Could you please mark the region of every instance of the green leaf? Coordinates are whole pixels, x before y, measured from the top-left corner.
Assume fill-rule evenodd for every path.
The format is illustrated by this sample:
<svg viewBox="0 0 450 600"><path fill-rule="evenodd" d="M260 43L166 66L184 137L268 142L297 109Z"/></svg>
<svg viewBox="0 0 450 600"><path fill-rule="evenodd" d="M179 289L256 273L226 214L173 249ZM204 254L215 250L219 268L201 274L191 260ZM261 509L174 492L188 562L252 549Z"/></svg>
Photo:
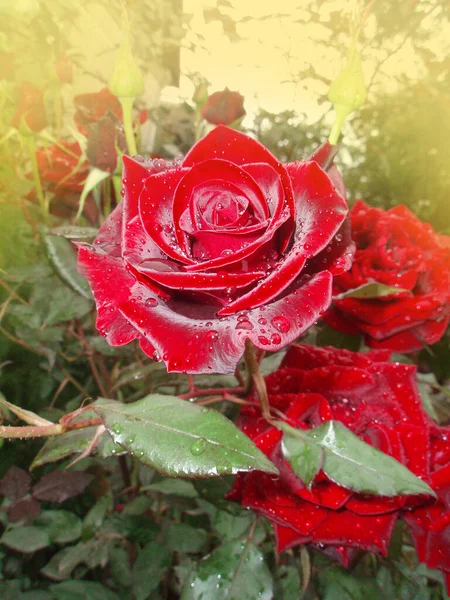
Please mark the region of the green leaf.
<svg viewBox="0 0 450 600"><path fill-rule="evenodd" d="M75 218L75 223L79 219L84 209L85 202L90 192L102 181L110 176L110 173L101 170L93 167L89 173L85 181L85 183L79 199L79 208L77 214Z"/></svg>
<svg viewBox="0 0 450 600"><path fill-rule="evenodd" d="M368 577L356 577L353 573L348 573L336 568L331 568L319 576L324 585L323 600L382 600L386 597L382 593L375 580Z"/></svg>
<svg viewBox="0 0 450 600"><path fill-rule="evenodd" d="M313 480L322 467L324 458L324 454L320 446L314 443L309 441L306 437L302 438L297 436L295 437L286 432L282 441L282 448L283 454L293 468L295 474L299 476L308 488L310 488Z"/></svg>
<svg viewBox="0 0 450 600"><path fill-rule="evenodd" d="M93 535L102 526L108 512L112 509L112 496L108 494L100 498L96 504L91 508L85 517L83 523L83 537L85 540L85 536Z"/></svg>
<svg viewBox="0 0 450 600"><path fill-rule="evenodd" d="M80 537L82 528L81 521L77 515L71 512L64 510L48 510L42 512L38 518L32 524L47 533L52 543L56 543L63 544L75 541Z"/></svg>
<svg viewBox="0 0 450 600"><path fill-rule="evenodd" d="M278 473L276 468L242 431L217 411L201 407L173 396L165 396L154 394L132 404L123 404L112 401L92 407L100 416L115 442L126 448L129 452L144 463L154 468L164 475L175 477L213 477L257 469L272 473Z"/></svg>
<svg viewBox="0 0 450 600"><path fill-rule="evenodd" d="M428 414L435 422L439 422L439 419L430 396L430 390L432 385L437 383L434 373L417 373L417 383L422 402L423 408Z"/></svg>
<svg viewBox="0 0 450 600"><path fill-rule="evenodd" d="M57 584L51 585L50 590L53 594L52 598L55 600L119 600L119 596L99 583L88 581L75 580Z"/></svg>
<svg viewBox="0 0 450 600"><path fill-rule="evenodd" d="M171 554L168 548L155 541L151 541L139 553L134 565L133 572L133 589L136 600L145 600L150 597L151 592L158 586L166 570L169 568L171 560Z"/></svg>
<svg viewBox="0 0 450 600"><path fill-rule="evenodd" d="M174 523L169 526L166 535L166 542L169 549L181 553L199 553L205 550L207 545L208 535L204 529L200 529L184 523Z"/></svg>
<svg viewBox="0 0 450 600"><path fill-rule="evenodd" d="M28 527L18 527L5 532L0 539L0 542L9 548L24 553L32 553L43 548L48 547L51 543L48 533L36 527L30 526Z"/></svg>
<svg viewBox="0 0 450 600"><path fill-rule="evenodd" d="M289 462L291 456L297 457L302 455L305 443L309 444L322 454L322 469L331 480L344 487L362 493L386 496L393 496L407 494L424 494L435 496L434 492L427 484L417 477L395 459L362 441L341 423L337 421L327 421L318 427L307 431L295 429L284 423L278 421L277 426L284 432L283 439L283 453L288 443L286 458ZM301 460L296 458L291 465L295 473L301 478L305 470L301 464ZM295 439L300 440L299 453L295 451Z"/></svg>
<svg viewBox="0 0 450 600"><path fill-rule="evenodd" d="M162 480L151 484L140 490L143 491L158 492L167 495L179 496L186 498L195 498L199 496L194 486L191 482L180 479L162 479Z"/></svg>
<svg viewBox="0 0 450 600"><path fill-rule="evenodd" d="M34 469L43 465L61 460L73 454L80 454L88 448L95 434L97 428L93 426L77 430L71 431L61 435L48 439L44 444L34 459L30 468ZM95 454L103 458L107 458L120 455L126 452L122 447L115 443L106 431L100 438Z"/></svg>
<svg viewBox="0 0 450 600"><path fill-rule="evenodd" d="M216 530L224 540L229 541L240 538L246 534L252 525L253 519L253 515L247 511L242 510L241 514L234 515L222 510L217 510L214 517L214 527Z"/></svg>
<svg viewBox="0 0 450 600"><path fill-rule="evenodd" d="M281 594L280 600L298 600L303 596L300 596L301 584L300 576L298 568L293 565L281 565L278 570L278 577Z"/></svg>
<svg viewBox="0 0 450 600"><path fill-rule="evenodd" d="M108 567L114 580L122 586L129 587L132 585L132 575L129 563L129 556L127 550L121 546L113 546L110 550Z"/></svg>
<svg viewBox="0 0 450 600"><path fill-rule="evenodd" d="M221 546L208 556L201 560L191 574L184 587L181 600L200 600L204 599L225 600L271 600L273 596L273 588L272 577L260 551L253 545L235 541Z"/></svg>
<svg viewBox="0 0 450 600"><path fill-rule="evenodd" d="M375 282L364 284L356 288L347 291L334 297L333 300L338 300L350 297L364 299L383 297L396 294L411 294L410 290L391 286Z"/></svg>
<svg viewBox="0 0 450 600"><path fill-rule="evenodd" d="M71 243L63 237L52 235L45 235L43 239L49 259L56 272L62 279L66 283L75 291L87 299L92 299L92 294L87 280L77 272L77 260L75 251Z"/></svg>
<svg viewBox="0 0 450 600"><path fill-rule="evenodd" d="M64 226L56 227L51 230L52 235L57 236L61 236L67 239L92 239L97 235L98 231L96 228L66 225Z"/></svg>

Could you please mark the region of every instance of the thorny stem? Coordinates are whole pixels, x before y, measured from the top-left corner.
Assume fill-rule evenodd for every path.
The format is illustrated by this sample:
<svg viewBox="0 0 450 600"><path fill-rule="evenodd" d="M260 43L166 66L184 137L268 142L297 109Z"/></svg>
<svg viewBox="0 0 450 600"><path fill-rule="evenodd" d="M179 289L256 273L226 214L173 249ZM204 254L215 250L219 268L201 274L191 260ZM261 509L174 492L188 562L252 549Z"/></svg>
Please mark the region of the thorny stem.
<svg viewBox="0 0 450 600"><path fill-rule="evenodd" d="M188 391L187 393L179 395L178 397L185 400L193 398L206 396L213 395L217 395L223 399L226 394L244 394L245 392L244 387L235 387L231 388L210 388L199 390L196 389Z"/></svg>

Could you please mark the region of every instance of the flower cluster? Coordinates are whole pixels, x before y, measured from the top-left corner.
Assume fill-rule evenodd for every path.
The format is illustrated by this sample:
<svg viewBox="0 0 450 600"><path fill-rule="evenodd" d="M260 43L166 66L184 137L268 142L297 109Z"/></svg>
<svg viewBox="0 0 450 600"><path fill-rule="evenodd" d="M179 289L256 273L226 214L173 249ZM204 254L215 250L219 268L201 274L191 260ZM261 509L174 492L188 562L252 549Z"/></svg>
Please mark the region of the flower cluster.
<svg viewBox="0 0 450 600"><path fill-rule="evenodd" d="M408 496L382 497L357 493L336 484L320 470L309 490L293 472L282 453L282 432L265 420L256 405L243 407L238 425L276 465L281 473L279 477L257 472L239 475L228 497L263 515L273 523L279 551L302 544L309 544L348 565L357 549L387 554L390 539L396 520L403 514L411 528L418 548L419 559L434 567L449 571L448 537L450 530L450 450L447 442L449 431L435 426L423 411L415 380L415 366L388 362L389 350L375 350L363 354L341 349L294 345L288 351L279 370L269 375L266 380L271 408L283 415L290 425L303 430L313 428L329 420L338 420L364 441L393 457L426 482L430 482L440 499L435 503L425 496Z"/></svg>
<svg viewBox="0 0 450 600"><path fill-rule="evenodd" d="M327 324L346 333L364 335L366 343L373 348L386 348L399 352L408 352L419 350L426 344L433 344L440 339L448 326L450 315L450 238L434 232L430 225L422 222L404 206L398 206L387 211L370 207L358 200L351 211L352 236L356 244L356 252L351 270L334 279L334 304L326 316ZM344 296L350 291L373 282L388 287L379 297L366 297Z"/></svg>

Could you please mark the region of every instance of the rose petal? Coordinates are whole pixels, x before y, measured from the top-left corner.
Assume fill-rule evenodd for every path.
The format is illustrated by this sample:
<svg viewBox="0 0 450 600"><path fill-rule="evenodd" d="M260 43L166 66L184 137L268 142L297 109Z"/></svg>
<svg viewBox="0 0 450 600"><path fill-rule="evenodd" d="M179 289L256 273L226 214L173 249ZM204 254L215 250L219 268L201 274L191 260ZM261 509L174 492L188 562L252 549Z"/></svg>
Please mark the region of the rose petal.
<svg viewBox="0 0 450 600"><path fill-rule="evenodd" d="M296 224L296 236L292 247L286 256L282 258L278 267L265 279L258 285L250 291L229 304L219 312L219 316L226 316L251 307L260 306L271 301L281 294L299 275L307 259L314 255L325 247L341 225L347 212L346 203L336 191L329 179L316 163L293 163L286 166L293 180L296 208L295 214Z"/></svg>
<svg viewBox="0 0 450 600"><path fill-rule="evenodd" d="M255 140L235 130L219 125L197 143L187 154L183 162L183 166L188 167L205 160L210 160L212 156L220 159L227 160L238 165L242 165L252 163L264 163L273 167L280 176L286 198L292 216L295 210L294 205L294 198L290 179L283 166L265 147Z"/></svg>
<svg viewBox="0 0 450 600"><path fill-rule="evenodd" d="M144 229L163 252L170 258L183 264L191 265L195 263L178 244L175 238L174 225L172 219L173 200L176 187L188 169L173 169L151 175L146 179L139 197L139 212Z"/></svg>
<svg viewBox="0 0 450 600"><path fill-rule="evenodd" d="M214 273L189 273L181 271L160 270L152 269L152 263L160 264L160 261L144 260L139 267L139 271L149 277L155 282L166 287L178 290L222 290L229 287L233 287L237 288L244 287L255 282L264 276L265 272L229 273L225 271Z"/></svg>

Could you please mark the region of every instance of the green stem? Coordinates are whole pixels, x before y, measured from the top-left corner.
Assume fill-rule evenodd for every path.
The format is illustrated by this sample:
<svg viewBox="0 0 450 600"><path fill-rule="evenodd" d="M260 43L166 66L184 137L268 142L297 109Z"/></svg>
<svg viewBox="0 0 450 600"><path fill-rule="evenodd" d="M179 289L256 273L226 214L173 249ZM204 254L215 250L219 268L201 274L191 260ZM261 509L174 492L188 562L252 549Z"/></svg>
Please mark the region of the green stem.
<svg viewBox="0 0 450 600"><path fill-rule="evenodd" d="M196 105L195 122L195 142L199 141L202 137L203 121L201 114L201 111L202 105L198 104Z"/></svg>
<svg viewBox="0 0 450 600"><path fill-rule="evenodd" d="M47 203L45 199L42 186L37 162L36 157L36 141L34 135L25 135L28 148L32 165L32 170L34 182L39 202L45 221L48 221L48 208Z"/></svg>
<svg viewBox="0 0 450 600"><path fill-rule="evenodd" d="M335 120L332 127L328 140L332 145L336 145L338 142L343 124L349 113L348 111L342 110L337 106Z"/></svg>
<svg viewBox="0 0 450 600"><path fill-rule="evenodd" d="M130 97L123 97L119 99L122 106L123 114L123 119L125 134L128 150L128 154L131 156L135 156L138 152L137 153L136 141L134 136L133 127L132 111L134 100L134 98Z"/></svg>

